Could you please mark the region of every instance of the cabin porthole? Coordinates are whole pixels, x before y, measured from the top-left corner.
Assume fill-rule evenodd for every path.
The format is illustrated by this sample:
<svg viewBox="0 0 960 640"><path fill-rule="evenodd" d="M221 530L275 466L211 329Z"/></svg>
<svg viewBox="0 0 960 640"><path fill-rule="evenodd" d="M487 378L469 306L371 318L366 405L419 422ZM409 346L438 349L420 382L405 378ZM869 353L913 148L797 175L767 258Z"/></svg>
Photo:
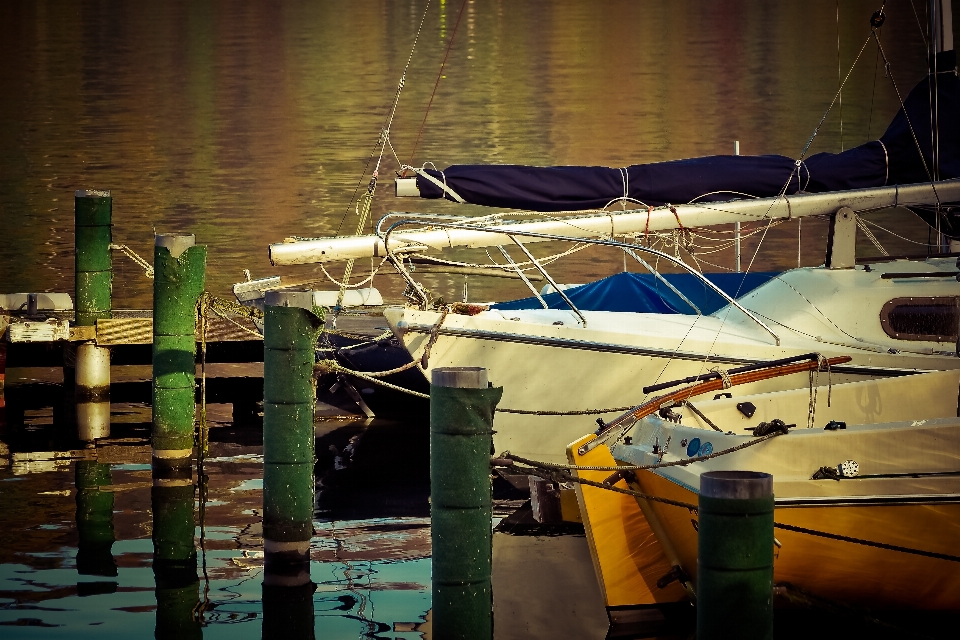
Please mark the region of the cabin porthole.
<svg viewBox="0 0 960 640"><path fill-rule="evenodd" d="M953 342L958 341L958 324L960 324L960 297L906 297L889 300L883 307L880 314L881 326L887 335L897 340L914 341Z"/></svg>

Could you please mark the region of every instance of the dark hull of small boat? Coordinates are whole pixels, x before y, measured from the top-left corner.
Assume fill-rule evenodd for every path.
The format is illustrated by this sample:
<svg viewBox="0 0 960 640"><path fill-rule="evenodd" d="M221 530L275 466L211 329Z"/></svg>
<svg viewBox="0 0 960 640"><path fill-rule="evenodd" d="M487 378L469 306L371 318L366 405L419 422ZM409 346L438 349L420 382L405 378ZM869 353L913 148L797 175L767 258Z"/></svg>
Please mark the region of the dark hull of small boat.
<svg viewBox="0 0 960 640"><path fill-rule="evenodd" d="M377 417L395 419L413 420L429 418L429 400L378 385L359 377L348 374L329 374L318 380L318 400L353 413L360 411L358 406L342 388L331 394L330 389L336 384L340 376L357 390L364 402ZM348 369L363 372L378 372L398 368L411 362L411 357L399 341L392 337L373 342L345 336L329 335L330 345L336 349L335 356L338 363ZM429 395L429 383L421 371L416 367L383 378L384 381L402 388Z"/></svg>

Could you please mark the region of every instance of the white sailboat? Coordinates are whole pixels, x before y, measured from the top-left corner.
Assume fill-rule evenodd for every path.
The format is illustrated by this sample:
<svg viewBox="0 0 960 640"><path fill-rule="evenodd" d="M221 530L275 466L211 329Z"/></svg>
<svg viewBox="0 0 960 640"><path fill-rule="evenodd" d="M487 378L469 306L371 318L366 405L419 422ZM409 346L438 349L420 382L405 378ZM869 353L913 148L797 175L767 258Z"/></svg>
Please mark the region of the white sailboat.
<svg viewBox="0 0 960 640"><path fill-rule="evenodd" d="M926 158L934 152L915 136L909 113L929 109L928 88L921 82L882 138L840 154L820 154L796 161L780 156L722 156L623 168L567 167L460 166L440 171L416 170L415 183L398 181L398 193L542 211L593 209L519 221L502 214L472 219L416 214L391 214L380 221L377 234L288 241L270 246L271 262L286 265L387 257L407 281L412 304L384 311L391 328L427 376L436 367L477 366L488 368L490 379L504 388L494 440L497 450L562 463L566 444L584 434L584 413L612 416L648 397L643 388L661 380L695 376L744 364L817 352L825 357L850 356L852 362L831 372L833 383L960 367L957 349L960 295L955 254L856 263L855 244L859 218L890 207L910 207L940 229L956 218L950 203L960 203L960 179L957 125L941 118L950 135L933 147L939 155L931 175ZM696 276L697 272L673 256L649 248L635 238L655 232L752 221L763 223L830 215L831 228L825 265L787 271L735 301L703 277L703 285L725 298L727 305L712 313L670 314L580 310L527 248L532 243L557 241L586 242L625 252L652 271L646 257L670 262ZM518 275L525 273L505 251L517 248L563 299L567 308L551 309L527 281L545 309L511 311L460 305L439 308L405 266L405 255L458 247L498 247ZM737 387L731 394L749 394L807 386L806 374ZM954 74L941 78L936 92L943 112L957 105L957 78ZM596 203L640 201L651 206L614 212ZM748 194L751 198L731 199L730 191ZM672 207L667 198L690 203Z"/></svg>

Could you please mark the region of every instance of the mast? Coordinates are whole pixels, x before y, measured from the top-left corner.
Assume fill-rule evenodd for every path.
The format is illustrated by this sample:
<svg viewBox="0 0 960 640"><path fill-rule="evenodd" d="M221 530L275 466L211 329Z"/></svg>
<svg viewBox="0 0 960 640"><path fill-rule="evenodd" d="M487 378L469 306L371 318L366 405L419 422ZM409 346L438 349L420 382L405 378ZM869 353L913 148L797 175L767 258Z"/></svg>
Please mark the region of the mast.
<svg viewBox="0 0 960 640"><path fill-rule="evenodd" d="M928 54L930 81L931 172L934 180L940 180L939 118L938 99L938 72L947 70L938 69L937 58L938 53L954 49L951 0L928 0L929 35L928 42ZM937 236L941 252L948 252L955 244L940 232L940 210L936 214Z"/></svg>

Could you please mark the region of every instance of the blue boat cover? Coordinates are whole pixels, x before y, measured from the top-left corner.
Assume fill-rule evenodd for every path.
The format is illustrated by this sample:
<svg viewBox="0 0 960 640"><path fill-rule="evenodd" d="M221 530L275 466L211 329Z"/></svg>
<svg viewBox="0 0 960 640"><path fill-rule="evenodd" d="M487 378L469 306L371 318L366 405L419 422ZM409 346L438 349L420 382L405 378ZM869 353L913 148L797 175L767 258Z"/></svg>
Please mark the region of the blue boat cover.
<svg viewBox="0 0 960 640"><path fill-rule="evenodd" d="M742 156L720 155L616 168L592 166L453 165L443 170L424 171L471 204L539 211L563 211L603 208L616 198L626 196L652 206L703 201L732 200L743 194L759 197L773 197L783 192L826 192L924 182L929 179L924 163L932 168L928 80L924 79L909 94L904 104L918 138L916 143L903 109L899 111L880 140L871 141L841 153L820 153L807 157L798 168L795 159L779 155ZM954 51L938 53L938 68L952 71L938 74L937 87L939 106L939 173L941 179L960 177L960 95L960 81L952 70L957 66ZM416 181L421 197L456 199L435 183L419 174ZM922 149L923 159L917 149L917 142Z"/></svg>
<svg viewBox="0 0 960 640"><path fill-rule="evenodd" d="M694 310L661 281L650 273L622 272L594 282L563 291L581 311L601 311L682 314L696 314ZM662 275L705 314L710 314L726 305L726 301L698 278L688 273ZM703 275L731 297L739 297L758 287L779 274L778 272L760 272L756 273L712 273ZM534 297L493 304L492 309L509 310L541 309L543 305ZM551 309L570 309L557 292L542 296Z"/></svg>

